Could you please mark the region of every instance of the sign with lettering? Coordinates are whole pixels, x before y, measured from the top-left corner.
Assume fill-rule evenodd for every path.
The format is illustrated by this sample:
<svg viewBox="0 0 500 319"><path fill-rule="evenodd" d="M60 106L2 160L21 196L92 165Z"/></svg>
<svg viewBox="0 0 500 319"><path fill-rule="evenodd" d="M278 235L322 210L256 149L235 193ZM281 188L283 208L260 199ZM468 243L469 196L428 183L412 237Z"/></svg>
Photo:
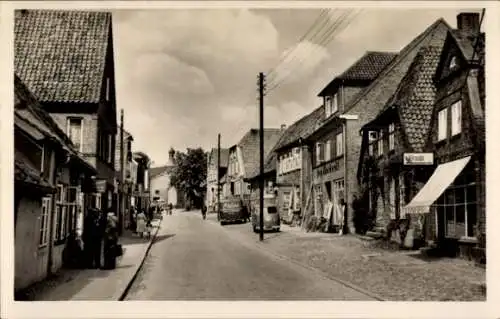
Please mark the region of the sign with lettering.
<svg viewBox="0 0 500 319"><path fill-rule="evenodd" d="M106 192L107 184L105 180L96 180L95 183L96 189L98 193L104 193Z"/></svg>
<svg viewBox="0 0 500 319"><path fill-rule="evenodd" d="M404 153L403 158L404 165L433 165L434 163L434 158L433 153Z"/></svg>

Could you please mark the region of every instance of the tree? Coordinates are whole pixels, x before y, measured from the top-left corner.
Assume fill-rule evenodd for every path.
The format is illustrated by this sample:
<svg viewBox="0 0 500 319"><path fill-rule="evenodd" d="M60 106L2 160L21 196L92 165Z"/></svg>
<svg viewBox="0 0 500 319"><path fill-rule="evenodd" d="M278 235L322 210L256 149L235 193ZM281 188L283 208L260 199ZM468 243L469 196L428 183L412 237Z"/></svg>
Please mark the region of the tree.
<svg viewBox="0 0 500 319"><path fill-rule="evenodd" d="M206 190L207 164L207 153L201 148L192 149L188 147L187 153L179 152L180 151L175 152L175 165L171 177L171 184L177 189L181 191L194 206L200 208L203 203Z"/></svg>

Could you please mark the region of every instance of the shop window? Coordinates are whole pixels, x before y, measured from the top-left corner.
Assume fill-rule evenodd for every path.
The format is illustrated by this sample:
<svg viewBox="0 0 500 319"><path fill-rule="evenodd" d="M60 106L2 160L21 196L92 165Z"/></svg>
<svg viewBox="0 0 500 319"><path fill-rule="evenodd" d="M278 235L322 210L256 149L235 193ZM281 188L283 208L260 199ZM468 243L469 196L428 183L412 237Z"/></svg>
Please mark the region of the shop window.
<svg viewBox="0 0 500 319"><path fill-rule="evenodd" d="M438 142L447 138L447 125L448 111L446 108L441 110L438 113Z"/></svg>
<svg viewBox="0 0 500 319"><path fill-rule="evenodd" d="M438 211L440 214L444 214L446 222L445 227L445 235L449 238L474 237L476 236L477 210L476 187L473 174L468 174L464 171L445 192L438 203Z"/></svg>
<svg viewBox="0 0 500 319"><path fill-rule="evenodd" d="M379 134L379 137L377 143L377 154L378 156L382 156L384 153L384 141L383 137L384 137L382 129Z"/></svg>
<svg viewBox="0 0 500 319"><path fill-rule="evenodd" d="M462 106L461 101L458 101L451 106L451 121L452 119L451 126L451 135L454 136L460 134L462 130Z"/></svg>
<svg viewBox="0 0 500 319"><path fill-rule="evenodd" d="M49 213L51 209L51 198L49 197L45 197L43 198L42 199L42 207L40 217L39 239L39 246L42 247L46 246L48 242L49 236L49 226L48 228L49 220Z"/></svg>

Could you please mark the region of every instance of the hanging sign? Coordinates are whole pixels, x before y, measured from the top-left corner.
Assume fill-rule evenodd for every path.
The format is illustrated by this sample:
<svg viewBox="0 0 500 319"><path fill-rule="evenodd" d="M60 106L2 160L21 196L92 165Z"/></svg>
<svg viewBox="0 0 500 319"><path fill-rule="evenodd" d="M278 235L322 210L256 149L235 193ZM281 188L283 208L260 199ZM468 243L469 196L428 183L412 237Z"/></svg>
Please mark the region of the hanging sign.
<svg viewBox="0 0 500 319"><path fill-rule="evenodd" d="M434 163L434 158L433 153L404 153L403 156L404 165L433 165Z"/></svg>

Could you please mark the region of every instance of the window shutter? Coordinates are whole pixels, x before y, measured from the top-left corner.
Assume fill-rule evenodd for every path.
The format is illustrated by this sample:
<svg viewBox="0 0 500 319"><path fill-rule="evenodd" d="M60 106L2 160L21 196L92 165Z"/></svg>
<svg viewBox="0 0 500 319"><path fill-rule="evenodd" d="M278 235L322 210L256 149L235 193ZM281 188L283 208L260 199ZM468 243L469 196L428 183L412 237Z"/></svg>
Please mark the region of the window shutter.
<svg viewBox="0 0 500 319"><path fill-rule="evenodd" d="M461 133L462 125L462 112L461 101L459 101L452 105L451 114L452 112L452 125L451 129L452 133L452 136Z"/></svg>

